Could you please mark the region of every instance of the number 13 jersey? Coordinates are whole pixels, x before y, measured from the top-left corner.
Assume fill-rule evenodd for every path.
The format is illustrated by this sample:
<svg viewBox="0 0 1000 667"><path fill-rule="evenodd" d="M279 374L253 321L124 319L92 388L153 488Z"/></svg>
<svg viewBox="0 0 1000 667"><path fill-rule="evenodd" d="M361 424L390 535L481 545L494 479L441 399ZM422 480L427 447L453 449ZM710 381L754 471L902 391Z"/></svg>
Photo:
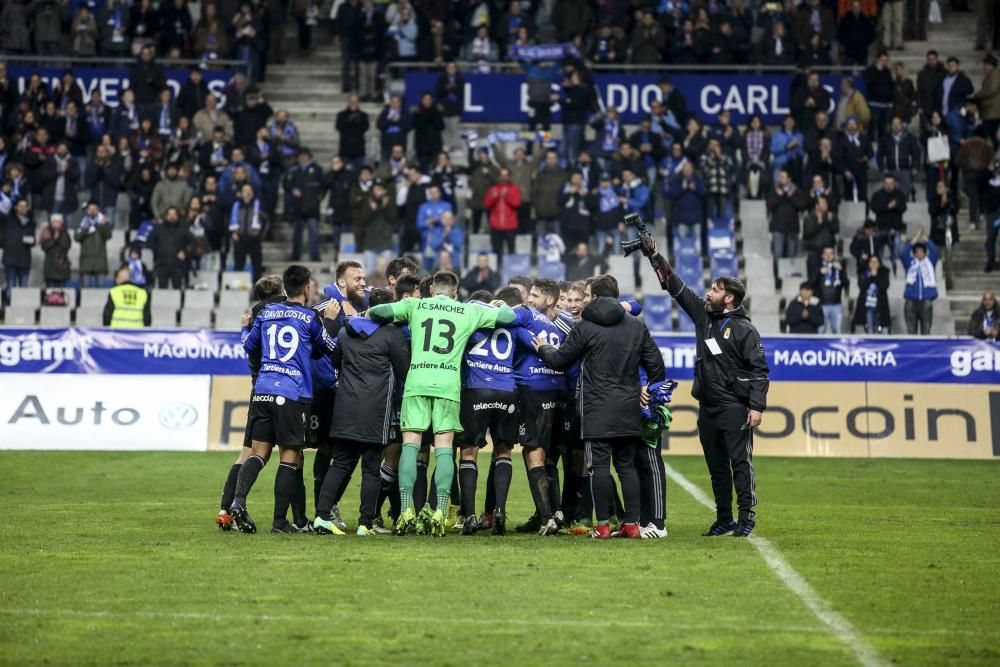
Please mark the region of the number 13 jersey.
<svg viewBox="0 0 1000 667"><path fill-rule="evenodd" d="M407 322L411 332L411 362L405 385L403 396L420 396L441 398L459 402L461 397L461 371L464 355L469 338L477 329L492 329L496 327L499 309L470 303L461 303L441 294L434 297L421 299L411 298L392 304L393 320Z"/></svg>
<svg viewBox="0 0 1000 667"><path fill-rule="evenodd" d="M248 355L260 354L261 366L254 390L256 394L270 394L294 400L309 401L313 395L311 360L332 352L335 346L334 340L328 335L321 321L321 314L297 303L282 302L267 305L256 317L251 328L244 328L242 337L244 348Z"/></svg>

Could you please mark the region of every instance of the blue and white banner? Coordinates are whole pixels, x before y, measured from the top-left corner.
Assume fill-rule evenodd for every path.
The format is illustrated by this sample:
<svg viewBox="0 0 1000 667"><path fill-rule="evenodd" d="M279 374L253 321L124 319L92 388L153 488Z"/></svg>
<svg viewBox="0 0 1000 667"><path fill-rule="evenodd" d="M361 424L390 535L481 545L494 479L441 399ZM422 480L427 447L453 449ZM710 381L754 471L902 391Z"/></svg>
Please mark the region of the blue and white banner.
<svg viewBox="0 0 1000 667"><path fill-rule="evenodd" d="M149 375L248 375L246 358L238 332L195 331L131 331L73 328L24 330L0 329L0 373L144 374ZM841 382L893 382L979 384L1000 384L1000 345L966 338L813 337L774 336L763 340L772 381ZM683 335L654 337L664 356L670 378L678 380L691 380L696 357L694 338Z"/></svg>
<svg viewBox="0 0 1000 667"><path fill-rule="evenodd" d="M83 94L84 103L89 102L92 91L98 90L107 106L114 107L118 106L120 93L128 87L128 67L70 67ZM65 69L53 67L37 67L12 64L8 66L8 77L14 82L16 90L20 95L28 86L31 76L39 75L47 88L52 91L61 80ZM224 105L223 89L233 76L233 71L207 69L202 71L203 77L211 92L218 96ZM165 69L167 83L176 99L183 84L188 81L190 69Z"/></svg>
<svg viewBox="0 0 1000 667"><path fill-rule="evenodd" d="M512 60L529 61L560 61L568 57L579 57L579 53L575 46L569 43L552 43L550 44L526 45L511 44L508 49L508 58Z"/></svg>
<svg viewBox="0 0 1000 667"><path fill-rule="evenodd" d="M760 114L766 124L777 125L790 109L790 86L793 74L706 74L670 75L674 87L684 95L689 109L704 121L714 121L722 110L730 110L734 124L743 125L753 114ZM527 122L529 110L526 79L523 74L493 73L466 73L462 120L466 122L510 123ZM625 123L636 123L649 113L651 101L661 99L660 74L596 74L594 78L597 92L606 107L618 107ZM439 72L414 72L405 74L405 98L408 105L417 106L422 92L434 90ZM839 76L826 75L821 80L823 85L832 95L831 112L834 108L839 91ZM554 120L559 121L559 104L553 104Z"/></svg>

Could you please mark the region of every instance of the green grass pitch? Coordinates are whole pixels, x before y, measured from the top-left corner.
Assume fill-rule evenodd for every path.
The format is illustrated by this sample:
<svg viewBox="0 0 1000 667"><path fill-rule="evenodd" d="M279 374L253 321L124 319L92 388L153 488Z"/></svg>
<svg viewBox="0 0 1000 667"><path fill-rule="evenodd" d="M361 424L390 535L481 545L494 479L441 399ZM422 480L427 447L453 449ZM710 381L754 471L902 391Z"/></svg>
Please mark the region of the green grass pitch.
<svg viewBox="0 0 1000 667"><path fill-rule="evenodd" d="M5 452L0 457L0 665L224 664L451 665L584 665L588 664L857 665L856 655L783 584L752 545L740 540L700 538L712 513L668 480L668 540L595 542L575 537L508 536L375 538L221 534L214 526L218 495L232 454ZM758 459L759 529L829 605L851 623L886 665L1000 665L1000 486L995 462L798 459ZM269 526L274 460L251 495L250 508L260 527ZM523 469L517 464L509 512L514 523L530 513ZM672 457L668 462L704 490L710 488L701 459ZM343 506L349 523L356 518L357 474Z"/></svg>

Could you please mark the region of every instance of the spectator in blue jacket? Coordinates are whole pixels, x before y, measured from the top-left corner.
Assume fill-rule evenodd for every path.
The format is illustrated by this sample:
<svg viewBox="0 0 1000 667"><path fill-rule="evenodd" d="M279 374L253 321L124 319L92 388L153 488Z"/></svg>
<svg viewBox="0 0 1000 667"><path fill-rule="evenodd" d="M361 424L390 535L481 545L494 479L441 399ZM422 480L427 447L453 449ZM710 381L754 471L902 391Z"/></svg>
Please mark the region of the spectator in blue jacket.
<svg viewBox="0 0 1000 667"><path fill-rule="evenodd" d="M928 240L922 228L911 242L905 243L899 253L902 263L907 269L904 293L904 315L908 333L912 335L929 335L931 330L933 317L933 302L938 296L936 284L936 267L939 257L939 250L932 240Z"/></svg>
<svg viewBox="0 0 1000 667"><path fill-rule="evenodd" d="M669 196L672 201L671 218L668 227L668 243L672 250L674 232L677 226L689 227L688 232L693 233L692 227L698 227L698 233L700 237L700 228L704 226L705 202L707 194L703 181L695 172L694 165L690 162L684 162L680 177L674 179L671 184Z"/></svg>
<svg viewBox="0 0 1000 667"><path fill-rule="evenodd" d="M381 139L381 162L388 162L393 147L397 145L402 146L405 154L407 146L407 138L411 128L411 119L409 113L402 105L402 99L399 94L393 94L390 98L389 104L384 107L378 118L376 123Z"/></svg>
<svg viewBox="0 0 1000 667"><path fill-rule="evenodd" d="M773 181L777 181L779 171L783 168L788 168L795 181L799 181L798 177L800 173L802 161L805 155L803 135L797 130L794 116L790 114L784 118L782 127L775 131L771 137L770 151L772 158L772 171Z"/></svg>
<svg viewBox="0 0 1000 667"><path fill-rule="evenodd" d="M454 209L450 203L441 199L440 188L435 184L430 184L426 190L426 201L420 205L417 213L416 224L417 229L422 239L421 247L425 252L429 246L430 233L433 226L440 224L444 213L454 213Z"/></svg>
<svg viewBox="0 0 1000 667"><path fill-rule="evenodd" d="M435 260L440 257L442 251L448 251L456 263L464 255L465 237L463 229L455 224L454 213L450 210L446 210L442 213L439 221L431 222L427 236L427 247L425 253L425 268L429 270L433 268Z"/></svg>

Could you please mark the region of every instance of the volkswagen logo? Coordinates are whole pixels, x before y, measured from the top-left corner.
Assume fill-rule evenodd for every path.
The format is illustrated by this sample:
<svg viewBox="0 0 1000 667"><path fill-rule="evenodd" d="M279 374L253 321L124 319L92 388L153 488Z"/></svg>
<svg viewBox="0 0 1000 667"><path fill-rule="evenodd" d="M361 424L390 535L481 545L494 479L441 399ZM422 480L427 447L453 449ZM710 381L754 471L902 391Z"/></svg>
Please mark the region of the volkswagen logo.
<svg viewBox="0 0 1000 667"><path fill-rule="evenodd" d="M192 426L198 420L198 411L194 406L184 403L177 403L164 407L159 414L159 420L162 426L168 430L177 431L183 430Z"/></svg>

